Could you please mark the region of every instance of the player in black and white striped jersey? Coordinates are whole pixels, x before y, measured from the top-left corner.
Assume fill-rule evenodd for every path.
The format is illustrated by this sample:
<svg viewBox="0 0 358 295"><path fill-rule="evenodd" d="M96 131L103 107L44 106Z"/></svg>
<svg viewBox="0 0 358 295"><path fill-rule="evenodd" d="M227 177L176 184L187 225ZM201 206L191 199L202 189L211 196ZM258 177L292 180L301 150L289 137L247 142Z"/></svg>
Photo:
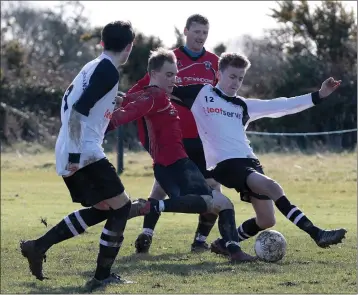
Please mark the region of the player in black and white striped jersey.
<svg viewBox="0 0 358 295"><path fill-rule="evenodd" d="M75 78L64 94L61 109L61 121L62 125L57 139L55 151L56 155L56 171L63 179L68 188L73 202L82 204L85 208L71 213L41 237L35 240L22 241L20 245L22 253L28 260L31 272L39 280L44 280L43 263L47 252L53 245L84 233L86 228L107 220L100 237L100 248L97 260L97 267L93 278L86 285L88 292L109 282L120 283L124 281L117 275L110 272L123 240L123 234L131 208L131 202L114 167L107 159L102 147L104 136L115 106L119 80L118 68L126 62L132 50L135 34L131 24L123 21L117 21L108 24L104 27L101 34L104 51L100 56L86 64Z"/></svg>

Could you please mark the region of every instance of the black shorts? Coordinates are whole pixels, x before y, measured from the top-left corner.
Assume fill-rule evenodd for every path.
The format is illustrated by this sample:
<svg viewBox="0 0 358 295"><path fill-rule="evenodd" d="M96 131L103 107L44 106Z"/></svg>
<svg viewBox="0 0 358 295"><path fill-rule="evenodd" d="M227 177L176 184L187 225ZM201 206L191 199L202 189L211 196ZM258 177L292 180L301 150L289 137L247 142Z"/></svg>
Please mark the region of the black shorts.
<svg viewBox="0 0 358 295"><path fill-rule="evenodd" d="M76 203L81 203L83 206L88 207L92 206L102 201L119 195L124 192L124 187L116 172L115 167L109 162L107 158L103 158L82 168L71 176L63 178L71 195L72 201Z"/></svg>
<svg viewBox="0 0 358 295"><path fill-rule="evenodd" d="M191 138L183 139L183 142L185 150L189 158L196 164L200 171L204 176L205 179L212 178L213 178L212 173L212 172L207 170L206 167L206 163L204 151L202 143L199 137L197 138Z"/></svg>
<svg viewBox="0 0 358 295"><path fill-rule="evenodd" d="M254 172L258 172L264 174L263 168L259 161L260 160L249 158L233 158L221 162L217 165L213 171L213 175L215 180L221 184L228 188L233 188L240 193L240 197L242 201L249 202L251 197L253 197L264 200L269 200L270 198L266 196L257 194L251 191L246 184L246 180L249 175Z"/></svg>
<svg viewBox="0 0 358 295"><path fill-rule="evenodd" d="M190 194L207 195L211 195L212 190L207 183L204 177L195 164L189 158L185 158L179 160L172 164L168 166L164 166L159 164L154 164L154 174L156 179L163 189L167 194L171 198Z"/></svg>

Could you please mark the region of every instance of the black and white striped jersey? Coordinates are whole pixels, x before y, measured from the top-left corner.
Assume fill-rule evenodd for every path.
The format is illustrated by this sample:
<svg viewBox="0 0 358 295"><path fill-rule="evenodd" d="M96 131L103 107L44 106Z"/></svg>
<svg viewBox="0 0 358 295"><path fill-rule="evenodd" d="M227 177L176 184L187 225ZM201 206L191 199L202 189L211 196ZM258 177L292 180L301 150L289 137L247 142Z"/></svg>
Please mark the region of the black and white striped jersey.
<svg viewBox="0 0 358 295"><path fill-rule="evenodd" d="M70 173L65 168L69 161L79 164L81 168L105 157L102 146L105 132L113 112L114 111L116 95L118 90L119 74L110 57L103 53L100 56L86 64L75 78L64 94L61 109L61 121L62 125L56 143L56 170L58 174L64 176ZM79 136L74 135L70 126L70 115L74 111L80 114L81 127L79 131Z"/></svg>
<svg viewBox="0 0 358 295"><path fill-rule="evenodd" d="M230 158L257 158L251 147L245 131L250 122L264 117L275 118L299 112L311 107L320 101L318 93L308 94L290 98L283 97L269 100L251 99L247 99L238 96L232 97L227 96L219 89L210 85L193 84L193 85L175 87L172 94L175 97L179 98L184 105L191 109L196 122L200 137L203 143L206 161L208 170L213 169L218 163Z"/></svg>

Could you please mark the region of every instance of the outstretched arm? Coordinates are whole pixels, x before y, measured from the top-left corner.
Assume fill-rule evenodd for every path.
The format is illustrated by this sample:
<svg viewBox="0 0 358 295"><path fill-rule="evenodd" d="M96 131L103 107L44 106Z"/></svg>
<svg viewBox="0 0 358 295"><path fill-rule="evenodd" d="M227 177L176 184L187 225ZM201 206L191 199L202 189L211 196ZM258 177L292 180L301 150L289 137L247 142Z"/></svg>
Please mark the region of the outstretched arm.
<svg viewBox="0 0 358 295"><path fill-rule="evenodd" d="M317 104L321 103L324 98L328 96L338 88L341 82L342 81L337 81L332 78L329 78L323 82L320 90L316 92L299 96L288 98L283 97L269 100L251 99L245 99L248 109L248 113L250 117L250 121L256 120L260 118L267 117L276 118L291 114L297 113L307 109Z"/></svg>

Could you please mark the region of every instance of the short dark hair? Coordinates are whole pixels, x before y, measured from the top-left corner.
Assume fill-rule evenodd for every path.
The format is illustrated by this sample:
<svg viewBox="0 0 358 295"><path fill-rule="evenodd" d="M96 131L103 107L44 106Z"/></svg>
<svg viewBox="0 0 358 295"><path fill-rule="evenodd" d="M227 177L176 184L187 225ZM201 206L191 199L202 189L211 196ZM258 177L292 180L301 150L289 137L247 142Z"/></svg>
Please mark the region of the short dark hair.
<svg viewBox="0 0 358 295"><path fill-rule="evenodd" d="M172 63L176 63L177 60L175 55L173 51L160 47L155 50L150 52L150 55L148 61L148 65L147 70L150 75L151 70L158 71L162 68L162 67L166 61Z"/></svg>
<svg viewBox="0 0 358 295"><path fill-rule="evenodd" d="M218 67L220 71L224 71L226 69L230 66L237 68L242 68L246 70L250 68L251 64L249 60L245 55L238 53L222 53L219 59L219 62Z"/></svg>
<svg viewBox="0 0 358 295"><path fill-rule="evenodd" d="M209 23L208 19L204 16L199 14L196 14L192 15L187 19L185 28L189 30L191 26L194 22L197 23L204 25L208 25Z"/></svg>
<svg viewBox="0 0 358 295"><path fill-rule="evenodd" d="M101 33L101 38L103 42L104 49L109 51L120 52L124 50L126 46L134 41L135 35L134 31L130 22L128 21L113 21L115 22L108 23L103 29Z"/></svg>

